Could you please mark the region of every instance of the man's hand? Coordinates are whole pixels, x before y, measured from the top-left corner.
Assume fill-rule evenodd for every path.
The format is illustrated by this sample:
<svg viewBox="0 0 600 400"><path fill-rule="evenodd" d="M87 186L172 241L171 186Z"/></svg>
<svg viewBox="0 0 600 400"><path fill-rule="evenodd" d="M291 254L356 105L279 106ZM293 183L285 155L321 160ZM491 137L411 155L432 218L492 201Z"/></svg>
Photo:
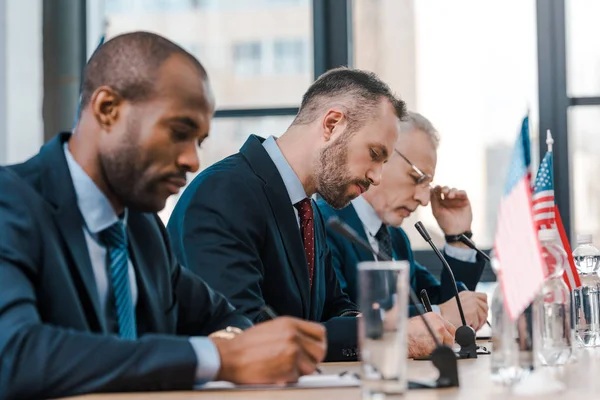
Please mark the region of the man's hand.
<svg viewBox="0 0 600 400"><path fill-rule="evenodd" d="M422 320L421 317L414 317L409 319L408 324L408 358L428 356L434 350L436 346L434 341ZM452 347L454 343L454 336L456 328L449 322L436 313L430 312L424 315L429 324L432 328L436 336L441 343Z"/></svg>
<svg viewBox="0 0 600 400"><path fill-rule="evenodd" d="M487 295L483 293L472 292L468 291L461 291L459 295L463 309L464 314L467 325L471 326L475 331L479 330L486 322L488 315L488 310ZM439 304L441 315L456 326L463 326L455 297L453 298L440 305Z"/></svg>
<svg viewBox="0 0 600 400"><path fill-rule="evenodd" d="M453 188L436 186L431 192L431 205L433 214L444 234L449 235L457 235L470 230L473 216L470 202L465 191Z"/></svg>
<svg viewBox="0 0 600 400"><path fill-rule="evenodd" d="M230 340L218 339L212 339L220 354L221 366L216 379L244 384L283 383L296 382L300 376L311 374L316 370L318 364L324 359L326 352L326 332L323 325L288 317L281 317L274 320L262 323L248 329L242 334Z"/></svg>

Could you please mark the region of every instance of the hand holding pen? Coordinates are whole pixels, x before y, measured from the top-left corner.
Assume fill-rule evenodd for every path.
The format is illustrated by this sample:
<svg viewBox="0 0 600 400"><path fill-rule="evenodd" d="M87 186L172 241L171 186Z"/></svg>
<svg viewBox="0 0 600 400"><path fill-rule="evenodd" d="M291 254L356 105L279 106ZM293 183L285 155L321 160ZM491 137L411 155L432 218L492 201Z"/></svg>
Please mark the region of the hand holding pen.
<svg viewBox="0 0 600 400"><path fill-rule="evenodd" d="M274 320L280 317L278 317L278 316L271 307L265 304L265 305L261 307L262 314L266 316L268 320ZM319 374L322 374L322 370L318 367L316 367L315 372Z"/></svg>

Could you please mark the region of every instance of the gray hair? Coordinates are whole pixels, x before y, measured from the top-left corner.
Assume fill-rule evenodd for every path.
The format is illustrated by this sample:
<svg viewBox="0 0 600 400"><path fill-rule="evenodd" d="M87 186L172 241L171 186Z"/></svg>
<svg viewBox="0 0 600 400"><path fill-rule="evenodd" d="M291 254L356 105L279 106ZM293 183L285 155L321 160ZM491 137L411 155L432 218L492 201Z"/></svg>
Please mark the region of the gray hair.
<svg viewBox="0 0 600 400"><path fill-rule="evenodd" d="M400 125L400 129L401 133L409 133L415 130L420 130L427 134L429 138L434 145L437 150L440 140L440 136L437 130L429 120L420 114L415 112L409 111L407 116L401 120Z"/></svg>

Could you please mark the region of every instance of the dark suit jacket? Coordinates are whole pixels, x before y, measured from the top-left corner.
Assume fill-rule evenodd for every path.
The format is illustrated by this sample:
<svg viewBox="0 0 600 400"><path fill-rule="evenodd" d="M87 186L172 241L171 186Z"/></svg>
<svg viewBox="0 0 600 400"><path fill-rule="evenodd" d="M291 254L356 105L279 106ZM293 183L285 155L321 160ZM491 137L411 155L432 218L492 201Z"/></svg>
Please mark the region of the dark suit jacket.
<svg viewBox="0 0 600 400"><path fill-rule="evenodd" d="M302 239L294 211L283 181L275 165L262 145L262 139L252 134L238 153L215 164L198 175L181 196L169 220L168 227L176 254L184 265L206 280L214 288L222 292L234 306L255 322L266 319L260 308L266 303L278 313L313 321L324 322L328 332L328 349L327 360L356 360L357 331L356 317L339 317L345 313L356 313L357 308L341 290L330 260L330 253L327 247L323 221L314 202L315 240L315 265L312 289L310 288L308 270Z"/></svg>
<svg viewBox="0 0 600 400"><path fill-rule="evenodd" d="M409 260L410 268L410 285L417 294L425 288L432 304L440 304L450 299L455 293L450 276L446 270L442 269L441 284L426 268L415 261L408 237L401 228L388 228L392 237L392 245L395 253L400 260ZM343 290L355 301L357 297L357 262L374 260L373 255L352 243L331 229L327 229L327 241L332 254L332 261ZM475 264L461 261L445 255L457 282L462 282L470 290L474 290L481 276L486 261L478 256ZM367 235L361 221L352 204L340 210L335 210L322 200L317 203L326 222L333 215L346 223L356 231L363 239L368 241ZM410 305L409 316L414 316L418 313L414 305Z"/></svg>
<svg viewBox="0 0 600 400"><path fill-rule="evenodd" d="M0 360L0 398L40 398L59 397L90 392L167 390L191 389L195 381L196 356L187 338L173 335L205 335L230 325L245 328L251 325L248 319L236 313L224 297L210 289L202 280L179 266L171 251L166 231L156 215L141 213L130 208L127 226L132 260L136 273L139 293L136 307L139 341L127 341L107 332L104 319L99 317L99 301L90 259L82 229L83 223L62 146L70 134L61 134L42 148L40 153L23 164L0 169Z"/></svg>

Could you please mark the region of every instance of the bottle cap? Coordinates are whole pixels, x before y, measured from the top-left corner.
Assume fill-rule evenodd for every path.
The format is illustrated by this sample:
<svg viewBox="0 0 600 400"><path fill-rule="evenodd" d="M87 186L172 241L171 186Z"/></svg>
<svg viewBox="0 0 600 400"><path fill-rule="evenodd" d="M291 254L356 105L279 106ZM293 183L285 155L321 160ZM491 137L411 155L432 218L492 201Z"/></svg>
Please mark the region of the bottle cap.
<svg viewBox="0 0 600 400"><path fill-rule="evenodd" d="M592 235L590 234L578 234L577 237L577 243L580 244L591 244L592 242Z"/></svg>
<svg viewBox="0 0 600 400"><path fill-rule="evenodd" d="M538 237L540 241L550 241L559 239L559 235L557 230L555 229L543 229L538 231Z"/></svg>

